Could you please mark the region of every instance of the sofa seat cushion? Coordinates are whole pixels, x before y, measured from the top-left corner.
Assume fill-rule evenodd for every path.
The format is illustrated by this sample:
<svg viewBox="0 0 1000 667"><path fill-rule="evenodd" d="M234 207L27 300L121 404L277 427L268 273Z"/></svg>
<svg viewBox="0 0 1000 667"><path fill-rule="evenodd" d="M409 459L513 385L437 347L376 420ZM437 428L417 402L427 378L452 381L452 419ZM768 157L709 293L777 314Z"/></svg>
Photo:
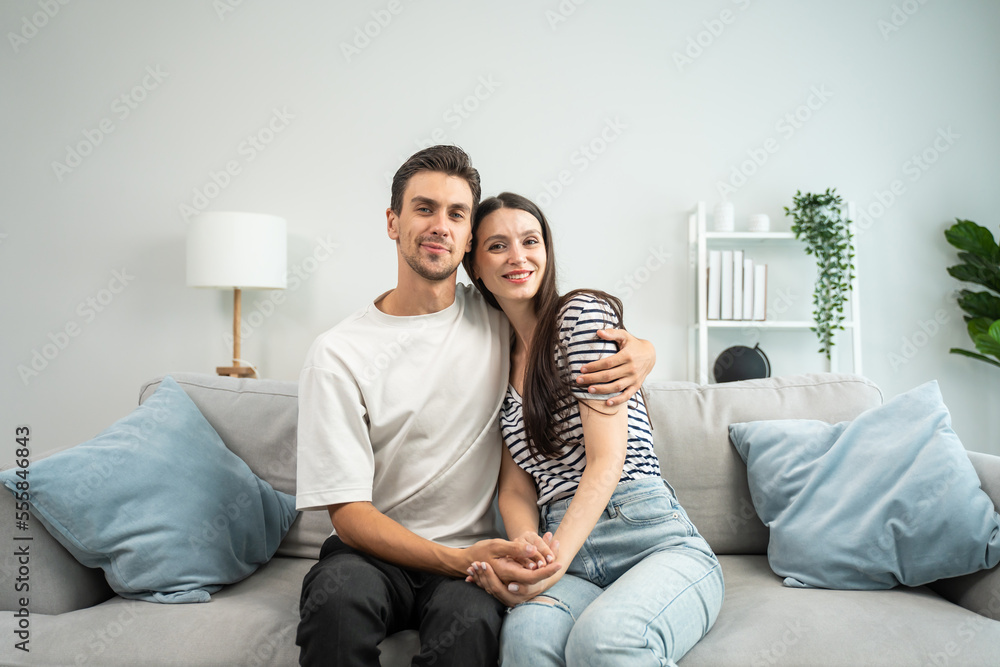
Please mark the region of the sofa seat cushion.
<svg viewBox="0 0 1000 667"><path fill-rule="evenodd" d="M724 604L714 628L679 663L681 667L732 665L793 665L797 667L860 665L895 667L902 665L981 665L996 664L1000 635L1000 623L950 603L925 587L867 591L842 591L784 587L782 579L771 571L765 555L730 556L720 556L726 587Z"/></svg>
<svg viewBox="0 0 1000 667"><path fill-rule="evenodd" d="M31 614L31 651L23 665L95 665L111 667L133 667L137 665L183 665L193 667L227 665L296 665L298 654L294 641L298 618L298 604L301 581L315 560L276 557L245 580L222 589L205 605L162 605L116 597L95 607L53 616ZM5 664L19 652L8 654L5 649L0 656L0 663Z"/></svg>
<svg viewBox="0 0 1000 667"><path fill-rule="evenodd" d="M222 665L239 665L243 667L298 666L299 650L294 641L299 619L299 597L303 578L317 560L276 556L247 579L222 589L205 605L161 605L115 597L97 606L57 615L31 614L31 653L15 650L11 641L0 644L0 665L90 665L104 667L166 666L215 667ZM380 645L383 667L406 667L419 647L417 632L409 630L389 636Z"/></svg>

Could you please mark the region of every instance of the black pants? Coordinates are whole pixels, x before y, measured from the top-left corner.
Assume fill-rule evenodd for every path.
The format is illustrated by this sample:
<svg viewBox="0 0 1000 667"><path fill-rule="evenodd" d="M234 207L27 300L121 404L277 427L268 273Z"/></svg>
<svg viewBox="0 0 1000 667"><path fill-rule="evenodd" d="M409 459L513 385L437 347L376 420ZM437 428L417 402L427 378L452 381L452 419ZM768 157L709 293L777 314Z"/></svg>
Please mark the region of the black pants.
<svg viewBox="0 0 1000 667"><path fill-rule="evenodd" d="M300 621L295 642L301 647L300 664L307 667L328 666L354 666L377 667L379 663L377 644L390 634L409 628L420 630L421 651L411 664L415 666L495 667L498 661L498 635L506 607L477 586L460 579L398 567L351 548L332 535L324 544L318 561L304 578L300 604Z"/></svg>

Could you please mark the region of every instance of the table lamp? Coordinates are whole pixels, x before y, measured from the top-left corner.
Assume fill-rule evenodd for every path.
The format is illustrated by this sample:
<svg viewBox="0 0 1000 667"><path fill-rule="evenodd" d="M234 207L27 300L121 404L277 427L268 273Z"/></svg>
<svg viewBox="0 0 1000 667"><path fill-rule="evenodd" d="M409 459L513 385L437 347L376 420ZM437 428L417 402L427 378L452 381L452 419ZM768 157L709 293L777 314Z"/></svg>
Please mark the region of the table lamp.
<svg viewBox="0 0 1000 667"><path fill-rule="evenodd" d="M280 217L264 214L233 212L206 212L192 218L188 225L187 236L187 263L186 284L192 287L234 289L233 336L233 366L216 367L217 374L234 377L250 377L257 374L250 366L240 366L241 289L284 289L286 284L287 248L286 221Z"/></svg>

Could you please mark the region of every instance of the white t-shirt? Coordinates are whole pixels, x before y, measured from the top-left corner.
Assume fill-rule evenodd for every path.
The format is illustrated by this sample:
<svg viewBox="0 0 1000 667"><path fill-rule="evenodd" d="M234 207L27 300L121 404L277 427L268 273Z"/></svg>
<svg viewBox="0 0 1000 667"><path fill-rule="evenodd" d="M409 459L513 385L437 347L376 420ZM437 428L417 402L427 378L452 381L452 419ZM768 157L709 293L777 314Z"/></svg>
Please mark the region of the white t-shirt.
<svg viewBox="0 0 1000 667"><path fill-rule="evenodd" d="M501 451L498 416L509 373L509 325L502 313L486 304L474 287L458 284L454 304L437 313L399 318L382 312L372 303L318 337L310 348L299 381L297 484L297 510L318 509L341 502L369 501L384 514L420 536L446 546L464 547L495 534L492 503L497 483Z"/></svg>

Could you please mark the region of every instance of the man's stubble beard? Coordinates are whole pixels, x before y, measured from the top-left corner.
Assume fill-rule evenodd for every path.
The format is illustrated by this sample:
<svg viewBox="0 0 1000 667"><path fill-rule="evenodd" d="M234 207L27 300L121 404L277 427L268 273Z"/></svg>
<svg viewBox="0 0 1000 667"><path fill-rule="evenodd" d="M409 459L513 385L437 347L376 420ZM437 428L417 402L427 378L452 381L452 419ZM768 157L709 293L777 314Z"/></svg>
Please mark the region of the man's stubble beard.
<svg viewBox="0 0 1000 667"><path fill-rule="evenodd" d="M445 256L440 256L436 262L434 258L428 258L433 264L429 266L423 262L419 252L419 240L417 244L418 249L417 253L408 253L404 248L400 240L397 240L401 255L413 271L423 278L430 281L443 281L456 272L461 260L456 261L454 265L442 267L439 265L443 262L448 262L452 257L451 253Z"/></svg>

